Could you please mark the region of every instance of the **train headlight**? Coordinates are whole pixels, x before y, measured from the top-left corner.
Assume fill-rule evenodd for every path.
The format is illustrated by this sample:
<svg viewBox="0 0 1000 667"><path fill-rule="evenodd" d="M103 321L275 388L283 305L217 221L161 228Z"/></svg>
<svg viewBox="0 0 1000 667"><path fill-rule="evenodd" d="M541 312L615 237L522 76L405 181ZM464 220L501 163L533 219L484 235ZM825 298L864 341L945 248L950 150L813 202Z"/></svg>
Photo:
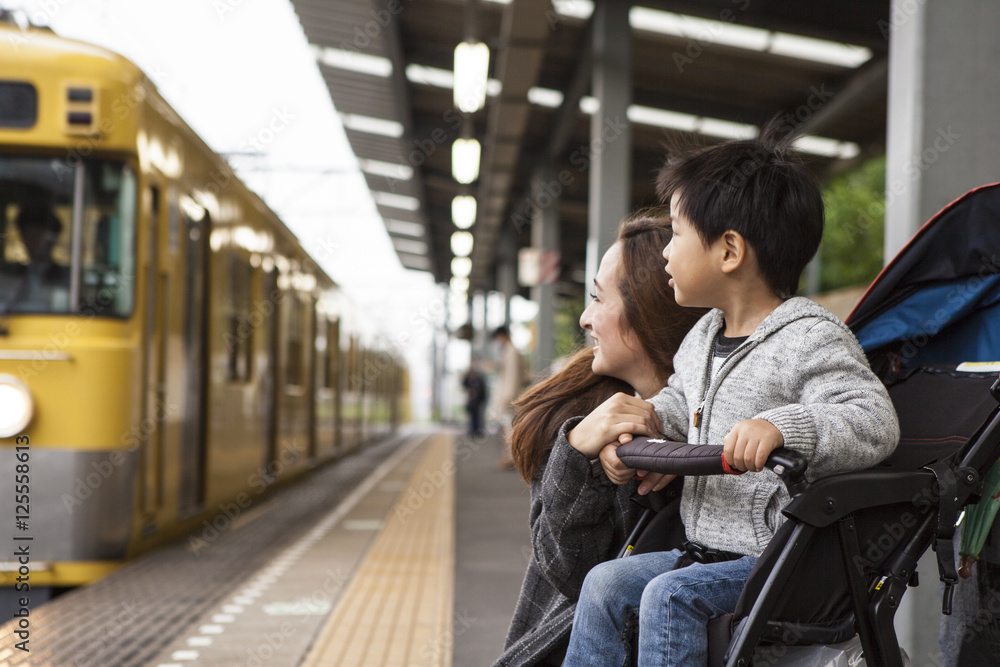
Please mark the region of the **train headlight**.
<svg viewBox="0 0 1000 667"><path fill-rule="evenodd" d="M18 434L30 423L33 413L33 399L27 386L17 378L8 374L0 374L0 437L10 437Z"/></svg>

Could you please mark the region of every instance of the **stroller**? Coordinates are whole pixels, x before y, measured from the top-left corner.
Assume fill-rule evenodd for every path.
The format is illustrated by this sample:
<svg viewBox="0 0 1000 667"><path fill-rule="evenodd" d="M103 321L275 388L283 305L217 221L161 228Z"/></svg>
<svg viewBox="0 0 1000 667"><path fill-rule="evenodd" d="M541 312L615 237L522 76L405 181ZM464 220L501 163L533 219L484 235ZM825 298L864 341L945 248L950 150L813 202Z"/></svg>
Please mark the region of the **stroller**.
<svg viewBox="0 0 1000 667"><path fill-rule="evenodd" d="M759 559L733 614L714 620L709 627L710 666L793 665L797 667L858 664L861 656L869 666L901 667L909 662L899 646L892 621L907 587L917 585L916 562L929 547L935 549L944 592L941 612L949 615L957 576L953 537L962 508L977 501L987 472L1000 456L1000 364L985 363L1000 361L1000 183L973 189L935 215L882 271L846 321L868 355L872 368L885 383L899 415L902 436L894 455L875 468L807 481L805 461L793 451L776 450L766 465L787 485L792 499L782 511L786 518ZM617 450L622 461L633 468L679 474L722 474L721 446L699 446L638 438ZM677 531L676 488L666 492L666 506L650 520L647 511L623 552L674 548L684 536Z"/></svg>

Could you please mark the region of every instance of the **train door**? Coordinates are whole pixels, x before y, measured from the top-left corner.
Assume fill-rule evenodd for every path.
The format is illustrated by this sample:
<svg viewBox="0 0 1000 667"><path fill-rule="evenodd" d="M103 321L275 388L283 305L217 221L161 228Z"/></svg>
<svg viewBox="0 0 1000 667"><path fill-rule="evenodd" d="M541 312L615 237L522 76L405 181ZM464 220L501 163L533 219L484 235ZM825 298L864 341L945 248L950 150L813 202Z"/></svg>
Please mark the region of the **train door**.
<svg viewBox="0 0 1000 667"><path fill-rule="evenodd" d="M316 460L317 450L317 403L319 392L315 367L317 356L317 348L316 343L319 331L319 321L321 314L317 309L318 303L315 297L310 297L311 303L309 310L310 318L308 335L307 340L309 344L304 346L304 350L309 351L303 356L307 356L305 367L307 402L307 460L312 461Z"/></svg>
<svg viewBox="0 0 1000 667"><path fill-rule="evenodd" d="M327 323L327 358L329 377L328 385L333 392L334 438L334 452L340 454L342 446L342 431L343 427L342 416L341 366L340 319L336 317Z"/></svg>
<svg viewBox="0 0 1000 667"><path fill-rule="evenodd" d="M163 189L156 185L150 185L147 195L148 208L147 213L148 226L146 238L146 263L143 274L145 286L143 336L144 345L143 356L144 397L141 423L142 445L140 450L141 492L141 508L146 524L144 530L154 528L150 524L163 503L164 443L164 422L171 412L165 401L165 355L169 286L169 277L161 254L165 252L163 238L166 226L162 217L166 212Z"/></svg>
<svg viewBox="0 0 1000 667"><path fill-rule="evenodd" d="M263 295L274 307L269 310L269 314L263 328L265 333L266 366L262 376L264 409L262 413L265 438L265 451L263 463L265 470L277 457L278 390L279 384L279 345L280 303L276 267L263 271Z"/></svg>
<svg viewBox="0 0 1000 667"><path fill-rule="evenodd" d="M184 215L183 268L185 281L183 311L183 383L184 392L181 436L179 446L180 483L178 503L178 512L181 517L189 516L203 507L206 495L207 450L206 446L207 354L208 299L207 292L209 265L209 239L211 227L208 212L194 205Z"/></svg>

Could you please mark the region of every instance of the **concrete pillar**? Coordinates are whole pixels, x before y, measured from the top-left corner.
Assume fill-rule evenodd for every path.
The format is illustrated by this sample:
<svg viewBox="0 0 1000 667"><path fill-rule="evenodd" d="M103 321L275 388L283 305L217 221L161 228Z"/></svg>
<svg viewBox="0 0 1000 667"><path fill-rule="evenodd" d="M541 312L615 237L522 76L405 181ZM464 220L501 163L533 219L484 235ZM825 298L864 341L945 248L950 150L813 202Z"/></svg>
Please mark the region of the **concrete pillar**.
<svg viewBox="0 0 1000 667"><path fill-rule="evenodd" d="M485 358L489 355L489 350L492 340L492 332L489 323L489 305L488 292L485 291L478 294L482 301L482 311L481 330L482 334L480 348L480 354L481 358Z"/></svg>
<svg viewBox="0 0 1000 667"><path fill-rule="evenodd" d="M600 102L600 109L591 118L591 153L589 191L589 216L586 268L588 291L596 275L601 257L615 241L619 223L631 209L631 155L632 135L626 112L632 97L632 38L628 17L631 2L600 0L596 3L592 20L593 32L593 56L592 95Z"/></svg>
<svg viewBox="0 0 1000 667"><path fill-rule="evenodd" d="M955 0L948 2L916 0L892 0L889 21L882 29L890 35L889 64L885 260L889 262L927 220L949 202L975 186L1000 180L1000 125L996 120L996 109L1000 107L1000 89L996 67L998 59L996 35L1000 28L1000 3L984 0ZM929 550L918 564L922 584L904 596L895 624L901 643L917 665L955 665L957 656L941 656L938 647L938 628L941 617L941 593L934 553ZM948 620L960 636L962 621L953 616Z"/></svg>
<svg viewBox="0 0 1000 667"><path fill-rule="evenodd" d="M517 256L514 239L508 230L511 226L503 226L498 241L497 264L497 283L498 291L502 293L504 298L504 313L503 322L505 326L510 327L510 305L511 299L517 292Z"/></svg>
<svg viewBox="0 0 1000 667"><path fill-rule="evenodd" d="M550 185L556 178L554 169L549 165L543 165L536 170L532 184L532 199L539 203L534 212L531 231L533 247L544 252L549 251L560 252L560 236L558 210L559 198L549 193L556 191ZM532 299L539 306L536 322L536 346L533 371L537 374L544 372L555 358L555 329L554 325L556 281L540 284L532 288Z"/></svg>
<svg viewBox="0 0 1000 667"><path fill-rule="evenodd" d="M1000 125L996 120L996 109L1000 107L1000 87L996 67L999 56L995 37L1000 27L1000 3L978 0L956 0L949 2L927 2L920 0L892 0L889 24L882 29L890 33L889 66L885 257L887 262L898 252L926 220L957 197L975 186L1000 180Z"/></svg>

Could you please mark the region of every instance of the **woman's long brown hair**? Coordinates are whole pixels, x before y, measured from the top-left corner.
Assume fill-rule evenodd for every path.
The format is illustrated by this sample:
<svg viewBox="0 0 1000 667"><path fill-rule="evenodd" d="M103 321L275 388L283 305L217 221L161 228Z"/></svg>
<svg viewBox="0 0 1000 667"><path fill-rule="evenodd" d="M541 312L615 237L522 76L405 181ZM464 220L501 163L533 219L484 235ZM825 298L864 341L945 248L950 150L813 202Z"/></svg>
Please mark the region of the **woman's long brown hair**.
<svg viewBox="0 0 1000 667"><path fill-rule="evenodd" d="M687 332L706 310L682 308L676 304L661 254L671 237L670 219L662 209L645 209L626 219L620 224L618 239L622 250L618 274L618 288L623 301L622 328L631 333L641 346L660 382L664 384L673 371L672 358ZM633 394L635 390L627 383L617 378L595 375L591 368L594 356L592 348L585 348L574 354L560 371L528 389L514 404L516 411L510 435L512 457L521 475L530 483L538 474L562 424L569 418L588 414L617 392Z"/></svg>

